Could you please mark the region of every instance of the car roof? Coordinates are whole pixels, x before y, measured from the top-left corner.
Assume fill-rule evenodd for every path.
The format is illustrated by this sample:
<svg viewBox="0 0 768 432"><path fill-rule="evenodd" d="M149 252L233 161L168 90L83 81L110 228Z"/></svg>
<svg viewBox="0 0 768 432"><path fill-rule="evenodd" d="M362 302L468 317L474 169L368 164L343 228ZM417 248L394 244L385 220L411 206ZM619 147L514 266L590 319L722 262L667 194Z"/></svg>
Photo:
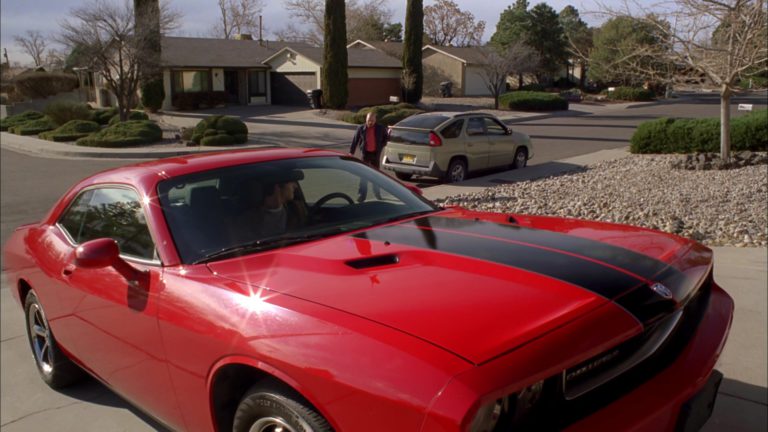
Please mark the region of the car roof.
<svg viewBox="0 0 768 432"><path fill-rule="evenodd" d="M281 148L271 148L267 149L248 149L229 151L199 153L149 161L106 170L93 175L83 182L88 184L105 183L122 183L134 185L138 187L151 188L156 183L161 180L198 172L206 171L224 167L277 160L311 157L338 156L345 154L337 151L317 149Z"/></svg>

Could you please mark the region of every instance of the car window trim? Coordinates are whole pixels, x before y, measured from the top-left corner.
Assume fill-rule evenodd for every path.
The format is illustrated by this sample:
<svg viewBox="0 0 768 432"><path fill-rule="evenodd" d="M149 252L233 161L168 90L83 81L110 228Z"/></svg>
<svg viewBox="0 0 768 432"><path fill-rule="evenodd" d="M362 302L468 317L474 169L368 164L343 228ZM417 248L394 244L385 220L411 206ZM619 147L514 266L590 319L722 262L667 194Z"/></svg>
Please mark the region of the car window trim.
<svg viewBox="0 0 768 432"><path fill-rule="evenodd" d="M152 240L156 256L157 254L159 259L148 259L120 253L119 256L127 261L135 262L147 265L160 267L164 266L157 253L157 242L153 234L153 230L148 217L147 212L138 189L130 185L115 183L99 183L101 184L92 185L82 188L72 199L67 206L58 216L54 225L62 232L70 245L75 248L79 245L71 236L65 228L61 224L61 220L68 212L77 199L83 194L91 190L100 189L126 189L134 192L139 200L150 237Z"/></svg>

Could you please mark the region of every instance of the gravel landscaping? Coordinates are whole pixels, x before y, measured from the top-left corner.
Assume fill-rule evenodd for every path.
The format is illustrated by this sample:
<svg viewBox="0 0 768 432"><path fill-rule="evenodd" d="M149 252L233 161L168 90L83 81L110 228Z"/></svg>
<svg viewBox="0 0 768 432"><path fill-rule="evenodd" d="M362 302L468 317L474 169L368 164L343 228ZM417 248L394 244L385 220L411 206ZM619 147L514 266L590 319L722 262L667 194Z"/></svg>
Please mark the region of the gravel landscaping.
<svg viewBox="0 0 768 432"><path fill-rule="evenodd" d="M691 238L711 246L765 247L768 243L768 165L760 164L735 169L703 171L672 168L684 155L631 155L620 159L599 163L564 175L491 187L477 193L460 195L436 201L444 205L458 205L475 210L559 216L636 225L664 231ZM764 163L765 154L761 154L760 162Z"/></svg>

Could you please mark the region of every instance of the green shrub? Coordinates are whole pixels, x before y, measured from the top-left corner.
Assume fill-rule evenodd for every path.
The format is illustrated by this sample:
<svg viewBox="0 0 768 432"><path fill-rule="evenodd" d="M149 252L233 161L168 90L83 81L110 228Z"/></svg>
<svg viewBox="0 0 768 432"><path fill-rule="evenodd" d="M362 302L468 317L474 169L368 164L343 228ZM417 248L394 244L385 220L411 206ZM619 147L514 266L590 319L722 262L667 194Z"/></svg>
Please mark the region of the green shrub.
<svg viewBox="0 0 768 432"><path fill-rule="evenodd" d="M151 121L145 120L135 120L133 121L119 122L89 136L77 140L76 144L80 146L97 147L122 147L149 144L162 140L162 131L158 125Z"/></svg>
<svg viewBox="0 0 768 432"><path fill-rule="evenodd" d="M216 115L207 117L199 122L195 127L192 133L191 140L196 144L201 144L203 139L208 137L217 136L225 134L232 137L233 141L232 144L241 144L247 142L248 129L244 122L235 117ZM214 144L217 145L228 145L226 144Z"/></svg>
<svg viewBox="0 0 768 432"><path fill-rule="evenodd" d="M210 108L225 104L227 102L228 96L226 92L222 91L214 91L210 92L180 93L173 96L172 103L173 106L180 110L189 110L198 109L203 105L204 105Z"/></svg>
<svg viewBox="0 0 768 432"><path fill-rule="evenodd" d="M202 146L226 146L233 145L237 143L235 137L230 135L224 134L216 134L218 135L207 136L203 137L200 142Z"/></svg>
<svg viewBox="0 0 768 432"><path fill-rule="evenodd" d="M142 111L135 110L131 110L128 115L128 121L145 120L149 120L148 115ZM110 118L108 124L113 125L120 122L120 118L119 113Z"/></svg>
<svg viewBox="0 0 768 432"><path fill-rule="evenodd" d="M76 76L72 74L60 72L52 72L36 71L24 73L14 78L16 90L22 95L27 98L45 98L63 92L73 91L78 85L78 80Z"/></svg>
<svg viewBox="0 0 768 432"><path fill-rule="evenodd" d="M635 153L681 153L704 152L718 152L720 148L720 123L719 118L696 119L677 119L664 118L641 123L630 140L630 152ZM759 110L744 116L731 119L731 150L736 151L748 150L755 151L768 151L768 110Z"/></svg>
<svg viewBox="0 0 768 432"><path fill-rule="evenodd" d="M607 93L608 98L612 100L631 101L650 101L654 99L655 95L653 91L641 88L631 87L616 87L614 90Z"/></svg>
<svg viewBox="0 0 768 432"><path fill-rule="evenodd" d="M55 129L58 125L46 116L33 120L31 120L9 128L9 132L19 135L34 135Z"/></svg>
<svg viewBox="0 0 768 432"><path fill-rule="evenodd" d="M57 142L72 141L85 137L100 130L99 124L95 122L86 120L72 120L53 130L46 132L40 134L40 138Z"/></svg>
<svg viewBox="0 0 768 432"><path fill-rule="evenodd" d="M114 117L118 112L117 108L113 108L92 110L90 120L94 121L101 125L106 125L109 123L110 119Z"/></svg>
<svg viewBox="0 0 768 432"><path fill-rule="evenodd" d="M146 109L150 112L157 112L162 106L163 101L165 97L164 85L162 79L155 79L144 83L141 89L141 103L145 109Z"/></svg>
<svg viewBox="0 0 768 432"><path fill-rule="evenodd" d="M524 111L543 111L568 110L568 102L558 94L541 92L517 91L503 94L499 97L499 104L502 109L506 109Z"/></svg>
<svg viewBox="0 0 768 432"><path fill-rule="evenodd" d="M64 101L56 101L48 105L44 110L45 114L57 124L62 125L72 120L89 120L92 115L92 111L87 104Z"/></svg>
<svg viewBox="0 0 768 432"><path fill-rule="evenodd" d="M342 118L343 121L355 124L364 124L368 113L375 112L377 118L377 122L386 125L391 125L411 115L422 113L423 111L408 103L401 103L397 104L392 104L375 106L363 108L356 113L345 114Z"/></svg>
<svg viewBox="0 0 768 432"><path fill-rule="evenodd" d="M36 120L44 117L44 114L37 111L25 111L25 112L7 117L4 119L0 120L0 131L8 131L12 127L17 126L32 120Z"/></svg>
<svg viewBox="0 0 768 432"><path fill-rule="evenodd" d="M547 88L543 85L538 83L529 83L531 84L526 84L519 88L518 91L540 92L544 92Z"/></svg>

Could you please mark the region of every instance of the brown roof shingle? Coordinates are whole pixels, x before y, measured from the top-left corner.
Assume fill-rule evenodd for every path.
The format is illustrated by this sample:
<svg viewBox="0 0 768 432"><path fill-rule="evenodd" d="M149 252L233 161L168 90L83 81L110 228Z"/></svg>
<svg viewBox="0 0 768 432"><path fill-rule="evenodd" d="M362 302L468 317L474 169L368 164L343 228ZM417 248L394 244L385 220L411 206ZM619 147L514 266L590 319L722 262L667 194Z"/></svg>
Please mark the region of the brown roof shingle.
<svg viewBox="0 0 768 432"><path fill-rule="evenodd" d="M161 42L162 46L161 62L164 67L244 67L261 68L266 66L262 64L263 60L286 46L297 47L308 45L301 43L269 41L241 40L176 37L163 37Z"/></svg>

